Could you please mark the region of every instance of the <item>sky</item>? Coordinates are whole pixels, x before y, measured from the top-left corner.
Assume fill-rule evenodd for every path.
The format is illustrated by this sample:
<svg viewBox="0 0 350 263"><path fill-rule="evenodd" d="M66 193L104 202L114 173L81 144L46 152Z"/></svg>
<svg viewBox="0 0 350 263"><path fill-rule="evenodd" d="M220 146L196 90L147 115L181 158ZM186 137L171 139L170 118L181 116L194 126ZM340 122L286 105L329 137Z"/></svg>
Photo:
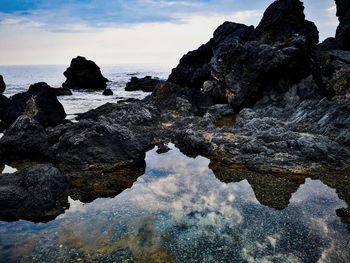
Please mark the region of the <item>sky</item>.
<svg viewBox="0 0 350 263"><path fill-rule="evenodd" d="M212 36L214 30L225 21L239 22L249 25L257 25L262 17L264 11L274 0L133 0L0 0L0 65L66 64L74 57L81 55L93 60L98 64L142 64L161 65L165 67L175 66L182 55L208 41ZM334 0L304 0L306 17L318 26L321 40L334 35L338 23Z"/></svg>

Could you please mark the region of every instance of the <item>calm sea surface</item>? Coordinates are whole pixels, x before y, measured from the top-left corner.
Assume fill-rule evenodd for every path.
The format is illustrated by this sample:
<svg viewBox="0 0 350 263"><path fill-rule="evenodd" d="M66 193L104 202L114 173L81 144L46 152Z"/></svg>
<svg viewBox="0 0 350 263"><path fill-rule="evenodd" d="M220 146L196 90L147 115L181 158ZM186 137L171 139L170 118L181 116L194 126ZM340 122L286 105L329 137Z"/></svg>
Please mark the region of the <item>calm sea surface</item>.
<svg viewBox="0 0 350 263"><path fill-rule="evenodd" d="M318 180L307 178L275 178L269 175L228 180L222 178L211 169L210 160L203 157L191 158L184 155L174 145L170 144L171 152L157 155L156 148L147 152L145 173L136 180L131 188L112 198L100 198L88 204L69 198L70 208L51 222L36 224L22 220L15 222L0 222L0 262L186 262L350 262L350 227L343 223L336 213L336 209L348 207L343 199L344 192L340 195L332 185L341 185L335 180ZM103 74L112 81L111 86L115 93L114 97L107 98L97 93L75 92L74 96L60 99L69 114L75 114L111 101L115 101L115 97L143 97L144 93L124 93L123 88L131 73L164 77L169 73L158 71L127 70L112 66L102 67ZM58 88L64 79L62 75L64 66L22 68L14 67L0 68L0 74L3 74L8 85L7 96L26 89L30 83L45 81ZM274 180L281 182L278 187L272 187ZM13 172L14 168L6 165L7 172Z"/></svg>

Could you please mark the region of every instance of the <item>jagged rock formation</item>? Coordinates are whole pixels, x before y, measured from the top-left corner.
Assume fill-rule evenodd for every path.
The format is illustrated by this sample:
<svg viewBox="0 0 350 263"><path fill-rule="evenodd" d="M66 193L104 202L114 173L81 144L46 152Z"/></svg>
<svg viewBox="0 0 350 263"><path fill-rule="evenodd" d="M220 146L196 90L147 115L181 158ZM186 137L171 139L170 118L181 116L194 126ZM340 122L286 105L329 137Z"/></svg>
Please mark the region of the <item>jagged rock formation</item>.
<svg viewBox="0 0 350 263"><path fill-rule="evenodd" d="M65 119L66 115L63 107L59 101L58 101L54 91L48 86L46 87L47 84L40 83L31 86L27 92L17 94L8 99L4 99L6 106L2 108L2 114L0 115L2 122L2 126L0 129L6 129L10 127L16 120L19 116L24 115L31 117L40 123L44 127L55 126L61 123Z"/></svg>
<svg viewBox="0 0 350 263"><path fill-rule="evenodd" d="M252 106L260 99L262 94L268 90L288 90L290 84L296 83L311 74L311 51L318 42L318 32L316 27L313 23L306 20L303 12L304 8L300 0L280 0L274 2L266 11L262 20L256 29L239 24L226 22L215 31L213 39L198 49L189 53L182 58L179 65L174 69L168 80L197 90L202 88L215 102L228 102L238 111L244 107Z"/></svg>
<svg viewBox="0 0 350 263"><path fill-rule="evenodd" d="M113 95L113 91L110 89L106 89L103 91L103 95L106 96L112 96Z"/></svg>
<svg viewBox="0 0 350 263"><path fill-rule="evenodd" d="M64 73L64 76L68 79L61 85L65 88L71 89L73 90L77 89L96 90L104 90L107 86L108 79L105 78L102 74L99 67L92 61L88 60L84 57L78 56L72 60L70 66Z"/></svg>
<svg viewBox="0 0 350 263"><path fill-rule="evenodd" d="M336 0L337 10L337 15L340 23L337 29L336 34L336 39L340 48L344 50L350 51L350 5L349 1L345 0Z"/></svg>
<svg viewBox="0 0 350 263"><path fill-rule="evenodd" d="M6 84L5 83L2 75L0 75L0 94L4 92L6 88Z"/></svg>

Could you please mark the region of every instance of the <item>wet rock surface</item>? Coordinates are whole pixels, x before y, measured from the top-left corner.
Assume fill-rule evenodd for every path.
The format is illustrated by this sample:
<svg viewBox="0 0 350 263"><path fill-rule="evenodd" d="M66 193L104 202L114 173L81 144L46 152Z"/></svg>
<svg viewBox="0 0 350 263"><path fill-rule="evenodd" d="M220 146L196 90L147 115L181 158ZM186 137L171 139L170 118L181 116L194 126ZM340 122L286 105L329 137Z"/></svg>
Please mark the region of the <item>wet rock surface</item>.
<svg viewBox="0 0 350 263"><path fill-rule="evenodd" d="M36 221L48 221L53 219L56 217L69 207L66 191L68 188L68 184L65 177L61 174L59 170L51 165L36 165L12 174L4 174L0 176L0 216L1 220L13 220L24 219Z"/></svg>
<svg viewBox="0 0 350 263"><path fill-rule="evenodd" d="M93 90L104 90L107 86L108 79L103 76L99 67L92 61L86 59L86 58L78 56L72 60L70 66L64 73L64 76L68 79L63 83L62 87L74 90L78 89Z"/></svg>

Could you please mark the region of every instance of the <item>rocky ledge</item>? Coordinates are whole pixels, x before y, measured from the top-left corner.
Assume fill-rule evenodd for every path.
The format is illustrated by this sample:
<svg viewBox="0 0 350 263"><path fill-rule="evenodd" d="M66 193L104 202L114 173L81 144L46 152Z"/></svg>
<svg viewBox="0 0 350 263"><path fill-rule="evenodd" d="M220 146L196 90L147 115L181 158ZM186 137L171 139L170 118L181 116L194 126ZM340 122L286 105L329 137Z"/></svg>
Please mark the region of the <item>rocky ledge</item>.
<svg viewBox="0 0 350 263"><path fill-rule="evenodd" d="M62 120L54 125L48 125L39 118L22 110L21 116L6 126L6 132L0 140L0 161L14 163L27 158L35 162L52 163L67 178L69 195L81 200L90 201L99 196L115 195L132 184L145 168L145 152L154 146L173 142L183 152L191 156L202 155L210 158L214 172L225 181L236 181L243 166L251 181L260 175L268 174L279 177L309 176L315 178L321 173L327 176L327 183L336 173L338 183L343 176L345 183L350 169L350 119L349 84L350 52L339 44L339 37L327 39L324 43L318 44L318 32L315 25L305 19L303 4L298 0L277 0L267 9L261 22L257 28L227 21L217 29L209 42L185 55L166 81L158 83L150 96L143 100L135 100L107 104L80 115L75 123ZM348 184L335 184L340 196L350 203ZM342 19L340 27L347 28Z"/></svg>

